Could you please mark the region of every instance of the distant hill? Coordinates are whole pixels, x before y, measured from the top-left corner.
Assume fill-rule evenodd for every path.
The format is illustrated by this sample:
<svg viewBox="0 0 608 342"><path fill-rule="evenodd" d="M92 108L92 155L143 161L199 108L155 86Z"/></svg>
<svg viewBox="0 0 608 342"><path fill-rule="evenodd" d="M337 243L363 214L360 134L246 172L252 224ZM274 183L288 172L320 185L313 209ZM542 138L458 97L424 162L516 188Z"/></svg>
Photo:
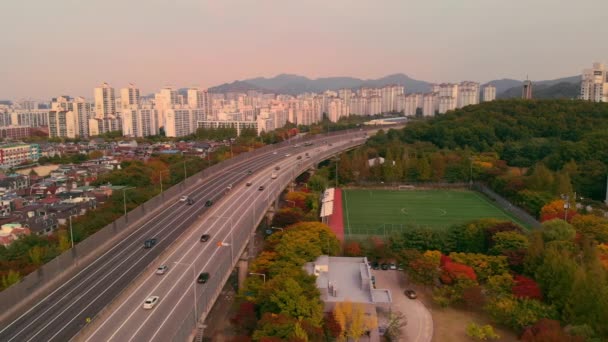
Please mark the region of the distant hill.
<svg viewBox="0 0 608 342"><path fill-rule="evenodd" d="M314 92L318 93L328 90L337 90L343 88L376 87L380 87L392 84L399 84L405 86L406 92L410 93L415 92L426 92L430 91L430 83L423 81L413 79L404 74L394 74L382 78L365 80L351 77L334 77L311 79L303 76L287 74L281 74L271 78L265 78L261 77L223 84L209 89L210 92L224 92L235 91L256 90L295 95L306 92Z"/></svg>
<svg viewBox="0 0 608 342"><path fill-rule="evenodd" d="M567 98L574 97L577 95L569 96L572 92L572 87L568 87L563 84L566 84L575 85L577 89L580 84L580 76L572 76L557 79L540 81L532 81L533 87L533 97L538 98ZM511 79L503 79L499 80L491 81L482 85L482 87L488 84L493 84L496 88L497 98L514 98L521 97L523 82ZM562 85L556 88L548 89L558 84L562 84ZM564 89L566 88L571 88L568 90ZM578 94L578 89L575 93ZM561 94L564 96L557 96Z"/></svg>
<svg viewBox="0 0 608 342"><path fill-rule="evenodd" d="M246 92L252 90L269 93L273 91L254 85L247 81L238 81L238 80L231 83L227 83L217 86L209 88L208 91L211 93L217 93L238 92Z"/></svg>
<svg viewBox="0 0 608 342"><path fill-rule="evenodd" d="M539 83L537 84L533 83L532 92L533 98L538 99L549 99L566 98L570 99L579 97L580 91L580 83L559 82L561 83ZM522 94L522 86L518 86L509 89L497 95L497 98L503 99L510 98L520 98Z"/></svg>

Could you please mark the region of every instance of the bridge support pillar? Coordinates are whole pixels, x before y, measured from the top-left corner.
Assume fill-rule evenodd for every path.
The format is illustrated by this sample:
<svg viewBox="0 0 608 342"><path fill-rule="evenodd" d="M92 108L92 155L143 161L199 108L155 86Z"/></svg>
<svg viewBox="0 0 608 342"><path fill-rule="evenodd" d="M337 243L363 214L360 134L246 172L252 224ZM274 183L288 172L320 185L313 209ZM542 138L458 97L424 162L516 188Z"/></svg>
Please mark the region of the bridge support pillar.
<svg viewBox="0 0 608 342"><path fill-rule="evenodd" d="M238 262L238 287L239 289L243 288L243 286L248 274L248 260L241 258Z"/></svg>

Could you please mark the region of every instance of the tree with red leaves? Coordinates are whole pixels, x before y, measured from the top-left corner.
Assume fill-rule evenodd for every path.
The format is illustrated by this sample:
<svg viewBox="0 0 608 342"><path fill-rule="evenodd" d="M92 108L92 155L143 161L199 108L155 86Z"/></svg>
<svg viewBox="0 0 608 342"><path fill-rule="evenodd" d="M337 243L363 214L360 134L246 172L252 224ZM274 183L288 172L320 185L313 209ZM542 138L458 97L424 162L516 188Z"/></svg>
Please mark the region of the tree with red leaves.
<svg viewBox="0 0 608 342"><path fill-rule="evenodd" d="M330 338L331 339L335 339L342 334L342 328L340 324L336 319L334 315L333 311L327 312L324 318L324 328L326 336Z"/></svg>
<svg viewBox="0 0 608 342"><path fill-rule="evenodd" d="M542 294L540 288L536 282L532 279L521 275L516 275L514 278L514 285L512 289L513 295L518 298L525 298L541 300L542 298Z"/></svg>
<svg viewBox="0 0 608 342"><path fill-rule="evenodd" d="M253 332L257 323L257 319L255 309L255 304L249 301L245 301L240 304L238 311L235 316L230 319L231 323L240 329L242 329L242 332L249 335Z"/></svg>
<svg viewBox="0 0 608 342"><path fill-rule="evenodd" d="M466 278L476 282L477 278L474 269L466 265L454 262L446 262L442 269L443 271L440 279L446 284L451 284L459 278Z"/></svg>
<svg viewBox="0 0 608 342"><path fill-rule="evenodd" d="M344 253L346 256L353 257L362 256L362 249L360 243L357 241L351 241L347 242L344 248Z"/></svg>
<svg viewBox="0 0 608 342"><path fill-rule="evenodd" d="M545 318L542 318L532 326L525 329L520 339L525 342L581 342L585 340L580 337L573 337L565 332L560 325L559 321Z"/></svg>

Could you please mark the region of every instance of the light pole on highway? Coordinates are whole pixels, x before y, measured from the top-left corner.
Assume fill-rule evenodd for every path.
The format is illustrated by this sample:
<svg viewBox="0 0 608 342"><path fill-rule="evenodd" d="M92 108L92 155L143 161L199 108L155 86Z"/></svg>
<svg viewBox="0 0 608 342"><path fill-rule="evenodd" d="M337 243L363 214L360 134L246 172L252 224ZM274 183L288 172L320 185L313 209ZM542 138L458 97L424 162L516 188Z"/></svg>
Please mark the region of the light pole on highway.
<svg viewBox="0 0 608 342"><path fill-rule="evenodd" d="M163 189L162 176L163 172L168 172L171 170L162 170L159 172L160 186L160 193L164 192L163 191Z"/></svg>
<svg viewBox="0 0 608 342"><path fill-rule="evenodd" d="M248 274L252 275L256 275L264 277L263 278L263 282L265 283L265 279L266 275L262 273L259 273L251 272Z"/></svg>
<svg viewBox="0 0 608 342"><path fill-rule="evenodd" d="M194 315L195 325L197 324L198 320L198 311L197 300L196 287L197 287L196 283L192 285L194 289L194 308L195 312ZM193 280L196 279L196 271L193 263L192 263L172 262L175 264L183 265L188 267L192 269L193 275Z"/></svg>
<svg viewBox="0 0 608 342"><path fill-rule="evenodd" d="M334 160L336 164L335 176L336 182L336 188L338 188L339 181L338 178L338 164L340 160L340 158L339 157L335 157Z"/></svg>
<svg viewBox="0 0 608 342"><path fill-rule="evenodd" d="M126 190L136 189L134 188L136 187L127 187L122 189L123 195L123 203L124 213L125 217L127 215L126 202L126 193L125 195Z"/></svg>
<svg viewBox="0 0 608 342"><path fill-rule="evenodd" d="M73 250L74 246L73 230L72 228L72 216L70 213L69 218L69 225L70 231L71 243L71 247Z"/></svg>

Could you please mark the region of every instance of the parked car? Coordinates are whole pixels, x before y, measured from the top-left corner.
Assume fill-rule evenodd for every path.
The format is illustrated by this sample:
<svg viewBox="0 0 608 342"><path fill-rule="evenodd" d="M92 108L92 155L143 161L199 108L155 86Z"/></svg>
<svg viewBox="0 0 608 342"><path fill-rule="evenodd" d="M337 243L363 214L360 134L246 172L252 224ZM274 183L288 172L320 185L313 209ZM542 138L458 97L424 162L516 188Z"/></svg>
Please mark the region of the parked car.
<svg viewBox="0 0 608 342"><path fill-rule="evenodd" d="M149 249L147 248L151 248L157 243L157 239L155 238L152 238L145 240L144 244L144 248Z"/></svg>
<svg viewBox="0 0 608 342"><path fill-rule="evenodd" d="M249 175L250 175L254 172L252 170L248 170L247 173Z"/></svg>
<svg viewBox="0 0 608 342"><path fill-rule="evenodd" d="M203 234L200 239L201 242L206 242L210 239L210 235L208 234Z"/></svg>
<svg viewBox="0 0 608 342"><path fill-rule="evenodd" d="M394 263L390 263L389 266L390 270L397 270L397 265Z"/></svg>
<svg viewBox="0 0 608 342"><path fill-rule="evenodd" d="M259 186L258 190L261 191L262 191L266 188L263 186Z"/></svg>
<svg viewBox="0 0 608 342"><path fill-rule="evenodd" d="M400 271L403 271L404 270L404 266L403 263L399 263L398 266L398 268L396 268Z"/></svg>
<svg viewBox="0 0 608 342"><path fill-rule="evenodd" d="M234 185L230 184L227 186L227 190L231 190L233 186Z"/></svg>
<svg viewBox="0 0 608 342"><path fill-rule="evenodd" d="M284 155L286 156L284 157L289 157L291 155L288 153Z"/></svg>
<svg viewBox="0 0 608 342"><path fill-rule="evenodd" d="M276 179L277 178L277 174L273 172L271 175L271 179Z"/></svg>
<svg viewBox="0 0 608 342"><path fill-rule="evenodd" d="M159 296L150 296L145 299L143 306L144 309L152 309L159 301Z"/></svg>
<svg viewBox="0 0 608 342"><path fill-rule="evenodd" d="M205 272L201 273L200 273L197 279L197 282L200 283L206 283L208 280L210 276L209 273Z"/></svg>
<svg viewBox="0 0 608 342"><path fill-rule="evenodd" d="M165 274L168 270L168 266L166 265L162 265L158 267L156 271L156 274L161 275Z"/></svg>
<svg viewBox="0 0 608 342"><path fill-rule="evenodd" d="M381 269L380 268L380 266L378 262L376 261L375 260L372 264L372 269L377 270Z"/></svg>
<svg viewBox="0 0 608 342"><path fill-rule="evenodd" d="M417 296L414 290L408 289L404 291L404 293L408 298L412 299L416 299L417 297Z"/></svg>
<svg viewBox="0 0 608 342"><path fill-rule="evenodd" d="M194 200L190 198L187 200L187 205L191 205L194 204Z"/></svg>
<svg viewBox="0 0 608 342"><path fill-rule="evenodd" d="M389 269L389 265L385 263L382 263L381 265L381 269L383 270L387 270Z"/></svg>
<svg viewBox="0 0 608 342"><path fill-rule="evenodd" d="M273 151L273 153L271 154L276 155L277 153L277 151Z"/></svg>
<svg viewBox="0 0 608 342"><path fill-rule="evenodd" d="M210 199L206 201L205 206L208 207L212 206L214 202L212 202L214 201Z"/></svg>
<svg viewBox="0 0 608 342"><path fill-rule="evenodd" d="M181 202L187 202L189 198L188 196L181 196L179 200Z"/></svg>

